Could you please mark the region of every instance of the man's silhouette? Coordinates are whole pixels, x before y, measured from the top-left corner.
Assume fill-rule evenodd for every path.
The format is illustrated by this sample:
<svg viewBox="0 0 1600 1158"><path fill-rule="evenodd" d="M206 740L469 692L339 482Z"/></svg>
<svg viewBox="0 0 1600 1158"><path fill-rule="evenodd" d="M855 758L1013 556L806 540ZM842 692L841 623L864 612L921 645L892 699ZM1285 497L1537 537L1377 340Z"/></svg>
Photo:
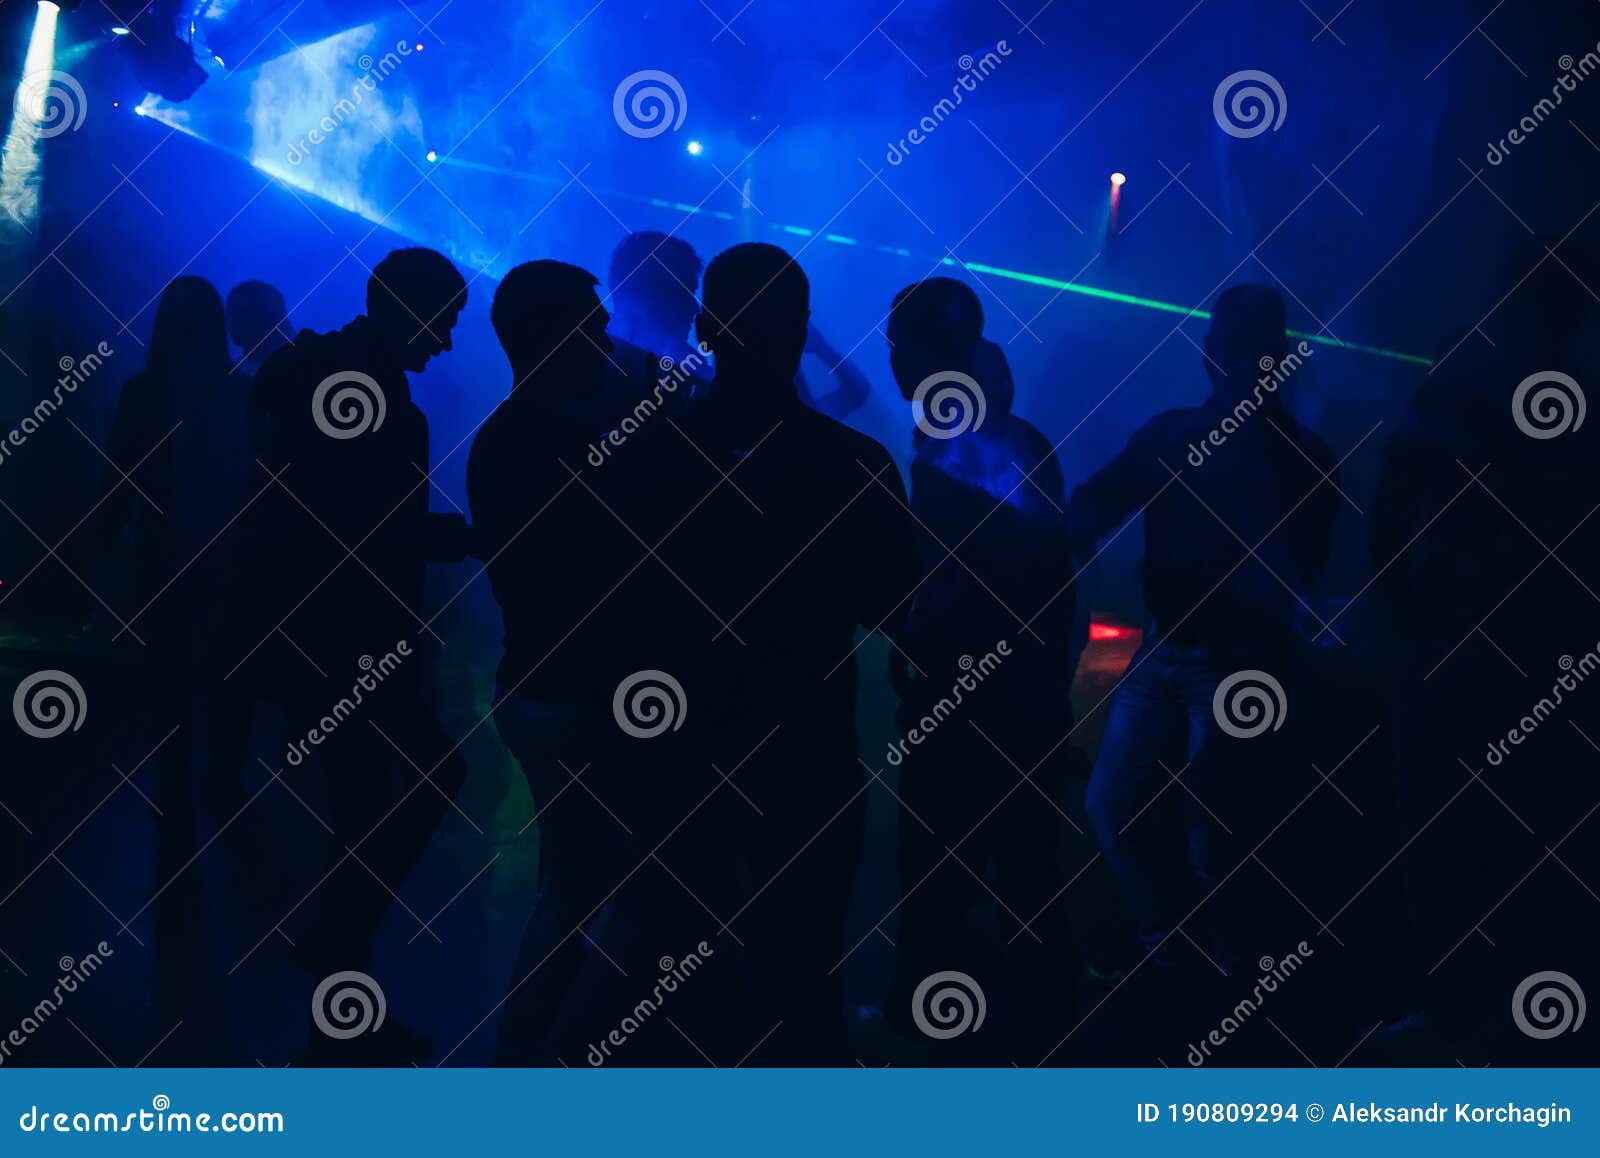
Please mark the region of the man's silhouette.
<svg viewBox="0 0 1600 1158"><path fill-rule="evenodd" d="M1221 680L1239 671L1260 670L1289 687L1297 620L1307 614L1304 596L1327 558L1338 504L1333 458L1322 440L1295 420L1282 401L1273 373L1289 355L1283 299L1269 287L1244 285L1228 289L1217 299L1203 359L1213 392L1202 405L1160 413L1133 435L1127 447L1074 493L1068 518L1081 556L1133 514L1143 511L1145 549L1140 578L1153 623L1114 696L1087 796L1088 813L1105 854L1133 906L1144 945L1167 961L1181 946L1169 940L1178 922L1233 865L1220 863L1221 825L1237 814L1228 804L1250 796L1243 740L1230 740L1220 732L1212 700ZM1220 933L1205 950L1224 965L1240 964L1249 952ZM1164 840L1162 817L1169 806L1183 808L1184 841ZM1176 775L1189 790L1163 792Z"/></svg>
<svg viewBox="0 0 1600 1158"><path fill-rule="evenodd" d="M629 753L611 710L614 691L629 674L662 662L652 643L662 631L661 602L651 594L660 569L640 566L644 551L629 531L640 494L674 481L649 475L648 432L637 435L596 468L584 453L596 435L591 418L613 348L593 275L575 266L545 259L518 266L500 283L491 318L512 367L512 388L474 440L468 467L468 491L477 539L505 625L505 649L494 698L497 731L524 770L539 825L539 888L502 1014L497 1061L512 1064L575 1064L633 999L615 981L666 911L649 903L647 879L617 890L641 856L679 816L668 804L668 762L681 750L670 739ZM625 1057L635 1065L651 1057L652 1042L636 1042ZM640 967L653 968L665 947L646 948ZM643 775L637 760L645 752L656 759Z"/></svg>
<svg viewBox="0 0 1600 1158"><path fill-rule="evenodd" d="M805 1064L838 1064L847 1057L840 981L845 909L861 846L867 780L859 763L854 724L857 678L853 644L858 630L894 630L915 580L914 552L902 481L885 448L802 403L795 384L808 333L810 286L798 263L776 246L751 243L726 250L708 266L696 334L716 355L716 376L710 394L658 440L674 460L664 473L684 496L662 506L660 558L674 580L675 601L665 613L697 634L667 669L681 681L709 768L684 769L716 791L659 855L741 940L761 995L724 1013L742 1053L770 1031L770 1055ZM726 867L697 877L705 850L726 851Z"/></svg>
<svg viewBox="0 0 1600 1158"><path fill-rule="evenodd" d="M1074 597L1061 472L1048 439L1011 411L1014 390L1002 351L982 339L983 313L975 292L955 279L935 277L897 293L889 318L891 365L903 396L919 407L910 486L925 574L893 660L902 691L901 734L917 738L888 757L902 767L901 876L907 895L901 910L898 980L890 998L893 1018L910 1029L913 992L924 978L945 968L994 977L997 967L1011 966L1012 984L992 989L1016 996L1016 1004L996 1012L997 1029L1016 1045L1050 1030L1049 1010L1069 995L1072 959L1060 910L1047 909L1058 892L1067 748L1059 743L1070 729L1071 641ZM975 926L972 913L993 908L973 872L986 876L1003 908ZM1030 921L1029 931L1019 930L1006 908Z"/></svg>
<svg viewBox="0 0 1600 1158"><path fill-rule="evenodd" d="M287 305L282 293L275 287L257 279L238 284L227 296L226 308L229 336L241 352L236 371L251 382L269 357L292 339L294 331L288 318Z"/></svg>
<svg viewBox="0 0 1600 1158"><path fill-rule="evenodd" d="M466 284L447 258L426 249L393 252L374 270L367 285L367 312L339 331L323 334L304 331L267 361L254 382L254 403L265 414L269 450L255 481L268 490L253 510L254 553L249 572L250 643L233 678L251 679L262 693L285 703L289 735L305 737L287 763L312 762L327 785L332 873L317 893L323 919L299 939L297 954L319 977L341 970L370 970L371 943L387 908L465 776L432 714L426 624L421 616L425 565L464 558L468 532L462 516L429 513L429 422L413 398L408 377L451 348L450 336L466 298ZM360 1064L377 1058L418 1060L427 1050L393 1010L380 1033L340 1042L313 1031L312 1058Z"/></svg>

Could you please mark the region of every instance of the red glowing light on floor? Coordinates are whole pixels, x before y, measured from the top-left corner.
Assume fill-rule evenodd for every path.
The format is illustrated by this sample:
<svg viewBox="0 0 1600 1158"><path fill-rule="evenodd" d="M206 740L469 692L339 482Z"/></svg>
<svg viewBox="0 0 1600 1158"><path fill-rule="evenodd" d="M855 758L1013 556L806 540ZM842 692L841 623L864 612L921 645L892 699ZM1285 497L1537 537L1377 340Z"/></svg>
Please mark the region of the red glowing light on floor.
<svg viewBox="0 0 1600 1158"><path fill-rule="evenodd" d="M1136 629L1105 623L1091 622L1088 637L1090 641L1106 641L1130 638L1139 634Z"/></svg>

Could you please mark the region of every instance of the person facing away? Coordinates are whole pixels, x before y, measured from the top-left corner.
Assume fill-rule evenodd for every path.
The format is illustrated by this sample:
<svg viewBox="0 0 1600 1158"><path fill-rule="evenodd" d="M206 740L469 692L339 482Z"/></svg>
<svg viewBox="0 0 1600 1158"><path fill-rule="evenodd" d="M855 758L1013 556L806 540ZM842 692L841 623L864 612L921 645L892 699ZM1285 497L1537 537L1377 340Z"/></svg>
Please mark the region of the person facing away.
<svg viewBox="0 0 1600 1158"><path fill-rule="evenodd" d="M1003 351L982 337L982 307L972 288L952 278L933 278L910 285L895 295L888 322L891 367L902 394L916 408L911 493L924 574L891 662L902 696L900 734L920 729L917 745L891 748L887 759L902 772L901 875L906 890L891 1014L897 1025L913 1029L912 992L926 976L949 967L992 976L1001 958L1015 968L1016 1007L996 1008L997 1033L1024 1055L1030 1028L1045 1030L1071 968L1064 922L1048 916L1032 930L1039 940L992 936L964 925L961 915L986 907L990 898L946 848L979 873L990 869L995 891L1013 911L1041 915L1060 888L1058 857L1064 822L1065 738L1071 730L1071 633L1075 605L1061 472L1048 438L1011 411L1014 389ZM941 724L959 686L961 718Z"/></svg>
<svg viewBox="0 0 1600 1158"><path fill-rule="evenodd" d="M704 397L713 374L708 351L688 339L699 309L698 295L703 264L693 247L681 239L655 231L641 231L625 236L612 253L608 274L613 313L612 332L618 340L617 369L607 395L632 399L656 385L670 387L680 407ZM824 360L836 385L821 396L811 390L802 372L794 378L802 401L823 413L841 419L864 404L870 389L865 377L846 356L833 347L813 324L808 326L806 352Z"/></svg>
<svg viewBox="0 0 1600 1158"><path fill-rule="evenodd" d="M280 289L256 279L240 283L227 295L226 310L229 336L241 352L236 372L252 381L260 368L272 354L292 339L294 332L288 318L287 305Z"/></svg>
<svg viewBox="0 0 1600 1158"><path fill-rule="evenodd" d="M1212 699L1222 679L1254 668L1292 685L1290 664L1307 591L1328 557L1337 505L1335 461L1324 442L1294 418L1282 401L1274 371L1292 367L1282 298L1269 287L1242 284L1223 291L1216 303L1202 354L1212 393L1201 405L1159 413L1135 433L1124 449L1074 493L1067 512L1071 532L1081 557L1132 515L1143 512L1145 541L1140 581L1152 624L1114 694L1087 795L1086 806L1098 839L1139 920L1141 941L1165 963L1179 946L1167 944L1177 921L1221 874L1219 823L1236 814L1227 800L1249 792L1240 747L1221 741ZM1161 806L1139 815L1173 776L1181 776L1188 793L1162 793L1162 800L1183 808L1186 846L1159 842ZM1225 966L1238 965L1246 954L1218 930L1208 951Z"/></svg>
<svg viewBox="0 0 1600 1158"><path fill-rule="evenodd" d="M721 253L707 268L696 335L715 355L716 374L710 394L659 439L675 493L661 512L659 555L676 579L672 614L699 633L680 654L658 665L677 677L708 738L698 777L737 768L737 791L718 790L660 855L694 887L697 879L680 861L698 848L727 850L725 866L702 886L741 916L739 930L766 1003L727 1012L748 1018L739 1028L753 1042L780 1020L765 1056L798 1064L838 1064L846 1055L839 964L846 903L861 847L866 783L858 762L855 726L857 632L894 631L915 578L915 558L903 483L884 447L803 403L795 383L808 335L810 285L801 267L777 246L748 242Z"/></svg>
<svg viewBox="0 0 1600 1158"><path fill-rule="evenodd" d="M451 334L466 300L466 284L448 259L428 249L402 249L381 261L367 283L367 312L336 332L303 332L269 358L254 380L254 402L267 419L269 454L260 469L273 477L252 528L251 642L240 660L259 693L286 704L287 734L310 737L285 753L292 769L310 760L322 774L331 826L329 876L316 894L321 916L298 937L297 956L319 978L342 968L369 971L372 943L382 918L464 778L466 769L433 717L422 605L424 571L429 561L459 561L466 553L469 532L463 517L429 512L429 425L407 379L451 347ZM426 1058L428 1042L407 1026L404 1011L395 1011L378 1035L342 1042L312 1031L310 1057L328 1064ZM325 713L359 697L359 717L328 730ZM433 787L419 790L418 776L427 776Z"/></svg>
<svg viewBox="0 0 1600 1158"><path fill-rule="evenodd" d="M539 885L502 1014L496 1060L499 1064L550 1064L580 1057L629 999L611 960L629 971L651 968L664 949L646 941L682 895L674 884L664 899L650 888L650 873L634 881L627 873L688 809L673 811L670 769L684 745L675 733L644 747L619 730L611 705L617 688L631 674L663 662L653 643L671 623L656 589L666 576L644 561L644 549L628 528L639 525L636 496L673 485L653 472L648 427L596 467L583 452L594 435L587 419L609 369L613 345L593 275L576 266L546 259L517 266L500 282L491 317L512 369L511 389L477 434L468 459L467 486L476 537L506 629L494 696L495 728L525 773L539 827ZM633 1045L628 1056L636 1065L656 1055L660 1036ZM568 791L580 774L584 791Z"/></svg>
<svg viewBox="0 0 1600 1158"><path fill-rule="evenodd" d="M233 538L201 551L243 508L249 455L246 402L242 382L232 376L221 297L211 283L193 276L173 280L159 299L145 370L128 380L117 403L109 443L109 457L139 485L118 485L106 502L105 525L115 534L127 533L134 557L135 587L142 607L160 594L161 603L153 614L174 616L174 622L189 622L190 608L181 595L174 597L168 582L185 582L196 589L212 585L227 572ZM107 479L121 483L121 473L112 467ZM180 580L177 572L192 562Z"/></svg>
<svg viewBox="0 0 1600 1158"><path fill-rule="evenodd" d="M158 777L158 879L176 882L154 905L160 1002L163 1012L180 1018L197 1003L205 1007L215 961L206 960L210 947L195 914L204 906L192 874L184 874L196 844L193 762L196 734L214 733L226 711L221 628L225 583L238 556L239 533L234 521L245 506L249 445L243 383L231 375L222 300L213 285L197 277L180 277L168 285L158 304L145 369L128 380L117 402L109 442L105 529L128 544L136 609L126 626L145 646L134 648L144 668L139 686L157 738L173 730L154 758Z"/></svg>

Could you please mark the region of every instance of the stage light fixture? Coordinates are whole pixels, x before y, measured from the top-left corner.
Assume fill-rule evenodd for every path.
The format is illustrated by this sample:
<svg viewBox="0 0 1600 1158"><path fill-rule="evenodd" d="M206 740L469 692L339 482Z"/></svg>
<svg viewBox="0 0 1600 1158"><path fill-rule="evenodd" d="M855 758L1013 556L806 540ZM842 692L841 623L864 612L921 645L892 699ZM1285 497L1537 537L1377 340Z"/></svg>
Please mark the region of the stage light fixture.
<svg viewBox="0 0 1600 1158"><path fill-rule="evenodd" d="M433 150L429 150L426 154L426 160L430 163L437 163L439 159L439 156L437 152Z"/></svg>
<svg viewBox="0 0 1600 1158"><path fill-rule="evenodd" d="M110 30L112 35L120 37L130 35L130 29L124 26L113 26Z"/></svg>
<svg viewBox="0 0 1600 1158"><path fill-rule="evenodd" d="M689 154L693 156L698 156L703 154L704 150L704 146L702 142L698 140L690 140L686 147Z"/></svg>
<svg viewBox="0 0 1600 1158"><path fill-rule="evenodd" d="M1119 171L1111 173L1110 181L1113 186L1120 187L1125 183L1126 179L1124 174Z"/></svg>

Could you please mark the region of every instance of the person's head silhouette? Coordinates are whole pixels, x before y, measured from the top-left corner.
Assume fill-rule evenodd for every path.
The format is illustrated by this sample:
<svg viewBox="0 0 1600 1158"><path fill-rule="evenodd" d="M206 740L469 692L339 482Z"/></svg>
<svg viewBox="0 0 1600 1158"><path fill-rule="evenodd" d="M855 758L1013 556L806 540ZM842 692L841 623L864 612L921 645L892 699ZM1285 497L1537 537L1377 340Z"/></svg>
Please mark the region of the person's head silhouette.
<svg viewBox="0 0 1600 1158"><path fill-rule="evenodd" d="M607 278L613 307L617 315L619 331L638 342L680 346L686 339L699 308L697 297L703 262L689 243L655 230L628 234L612 252Z"/></svg>
<svg viewBox="0 0 1600 1158"><path fill-rule="evenodd" d="M1232 286L1219 296L1213 308L1210 328L1204 342L1204 365L1217 393L1228 398L1248 392L1262 376L1271 372L1288 352L1285 305L1278 291L1258 283Z"/></svg>
<svg viewBox="0 0 1600 1158"><path fill-rule="evenodd" d="M148 370L160 374L178 374L187 378L214 372L226 372L230 360L223 302L218 290L209 282L199 277L184 276L171 281L161 296L154 321L147 359Z"/></svg>
<svg viewBox="0 0 1600 1158"><path fill-rule="evenodd" d="M904 398L911 400L919 386L931 376L942 373L957 373L977 376L980 369L994 373L993 357L985 357L979 366L979 350L984 320L982 307L974 291L962 281L939 276L914 283L898 292L893 300L888 325L891 369Z"/></svg>
<svg viewBox="0 0 1600 1158"><path fill-rule="evenodd" d="M404 371L421 371L434 355L452 350L451 333L467 300L467 287L459 272L444 255L429 249L410 248L393 251L374 270L367 285L367 315L385 349Z"/></svg>
<svg viewBox="0 0 1600 1158"><path fill-rule="evenodd" d="M261 281L251 280L239 284L229 293L226 303L227 326L234 343L246 359L260 361L292 338L285 299L277 288Z"/></svg>
<svg viewBox="0 0 1600 1158"><path fill-rule="evenodd" d="M610 318L599 299L594 275L577 266L553 260L538 260L514 267L501 282L491 306L491 322L513 368L515 392L538 391L541 401L554 402L591 395L600 387L606 361L614 347L606 332ZM539 386L529 387L529 379L537 379Z"/></svg>
<svg viewBox="0 0 1600 1158"><path fill-rule="evenodd" d="M809 281L798 263L780 247L755 242L739 244L718 255L705 270L702 309L696 319L697 337L716 355L717 377L766 385L791 385L797 376L807 339L810 314Z"/></svg>

